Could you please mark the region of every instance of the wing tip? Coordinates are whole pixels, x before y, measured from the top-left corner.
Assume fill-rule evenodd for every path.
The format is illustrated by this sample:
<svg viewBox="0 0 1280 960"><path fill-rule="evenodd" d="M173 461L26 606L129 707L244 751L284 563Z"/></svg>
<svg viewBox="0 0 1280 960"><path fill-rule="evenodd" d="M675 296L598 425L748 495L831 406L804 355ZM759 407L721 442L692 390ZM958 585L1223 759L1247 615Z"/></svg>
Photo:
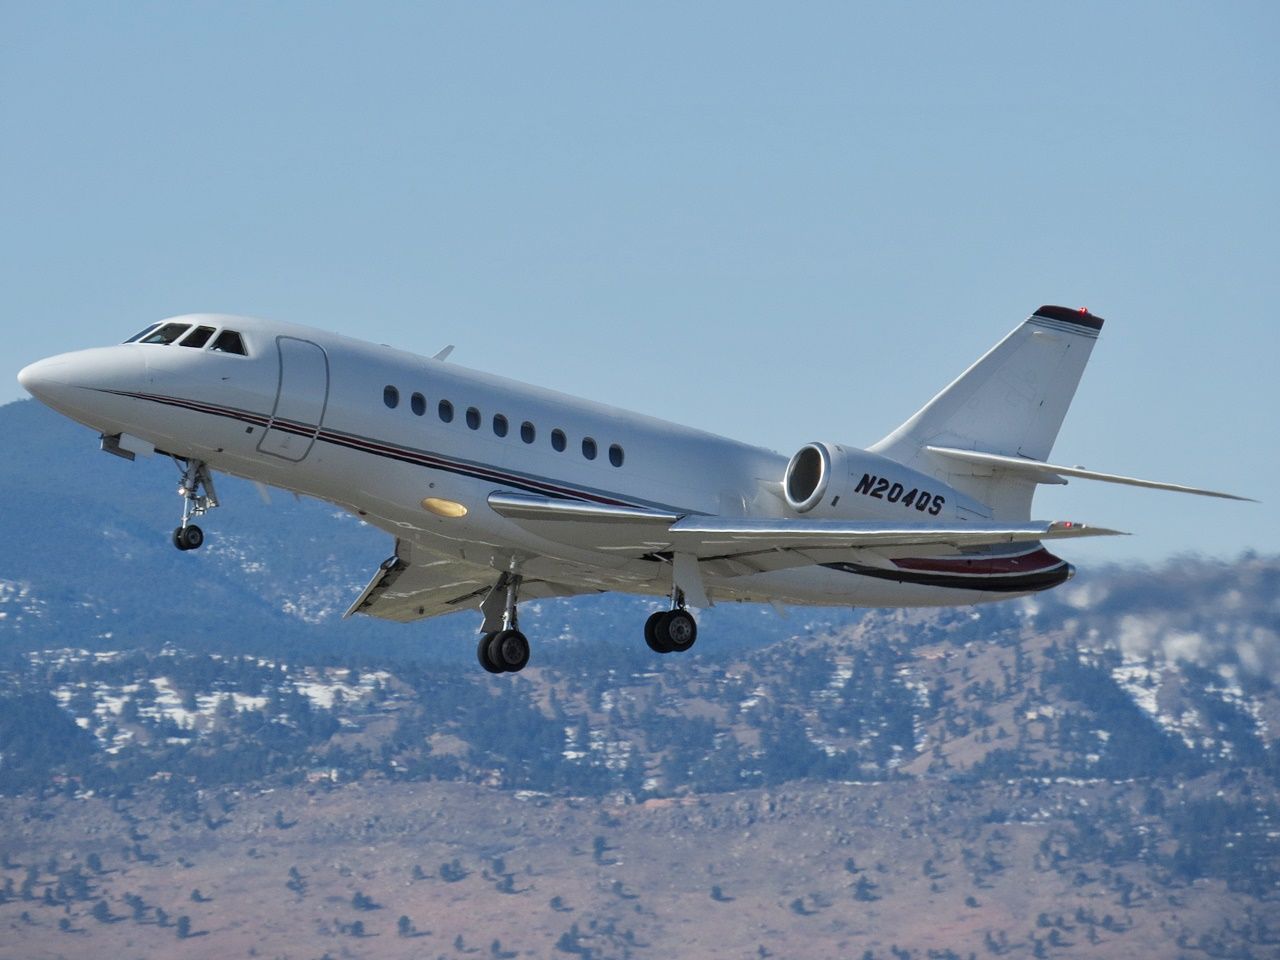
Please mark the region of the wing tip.
<svg viewBox="0 0 1280 960"><path fill-rule="evenodd" d="M1048 524L1048 532L1068 536L1131 536L1130 532L1073 521L1054 521Z"/></svg>

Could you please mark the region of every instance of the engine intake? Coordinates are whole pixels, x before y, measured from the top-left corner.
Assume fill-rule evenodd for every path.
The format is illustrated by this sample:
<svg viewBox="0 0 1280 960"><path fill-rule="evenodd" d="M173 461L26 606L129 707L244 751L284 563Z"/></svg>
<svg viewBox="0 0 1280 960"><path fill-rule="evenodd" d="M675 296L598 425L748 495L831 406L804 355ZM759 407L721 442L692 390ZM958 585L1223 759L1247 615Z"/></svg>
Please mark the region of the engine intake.
<svg viewBox="0 0 1280 960"><path fill-rule="evenodd" d="M795 453L789 462L784 477L784 491L787 504L800 513L808 512L821 502L830 483L832 471L832 457L825 444L810 443Z"/></svg>

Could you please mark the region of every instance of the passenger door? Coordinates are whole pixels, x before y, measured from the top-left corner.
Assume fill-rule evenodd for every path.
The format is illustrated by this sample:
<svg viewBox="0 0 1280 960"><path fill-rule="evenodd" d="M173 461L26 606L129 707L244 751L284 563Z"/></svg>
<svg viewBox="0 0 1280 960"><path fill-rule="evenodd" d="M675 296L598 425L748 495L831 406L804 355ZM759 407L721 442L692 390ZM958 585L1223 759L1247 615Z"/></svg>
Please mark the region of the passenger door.
<svg viewBox="0 0 1280 960"><path fill-rule="evenodd" d="M322 424L327 405L329 385L329 368L327 354L318 344L307 340L279 335L276 339L279 361L279 374L277 394L271 420L258 445L260 451L296 462L302 461L309 453Z"/></svg>

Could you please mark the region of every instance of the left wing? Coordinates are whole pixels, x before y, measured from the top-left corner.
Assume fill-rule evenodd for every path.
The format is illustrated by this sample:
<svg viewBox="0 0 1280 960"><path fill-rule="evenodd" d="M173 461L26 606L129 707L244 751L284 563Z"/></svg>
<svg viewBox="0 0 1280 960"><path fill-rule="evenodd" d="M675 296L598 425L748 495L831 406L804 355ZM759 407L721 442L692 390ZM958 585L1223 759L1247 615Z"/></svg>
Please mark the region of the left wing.
<svg viewBox="0 0 1280 960"><path fill-rule="evenodd" d="M890 549L902 547L966 548L1001 544L1124 534L1119 531L1067 521L1014 524L979 522L942 525L825 520L752 519L690 516L671 525L670 532L673 546L698 555L719 556L732 555L736 546L753 552L762 548L789 550L844 548L855 549Z"/></svg>
<svg viewBox="0 0 1280 960"><path fill-rule="evenodd" d="M346 612L344 618L359 613L399 622L408 622L468 609L477 609L493 588L501 582L503 574L491 568L437 556L421 557L405 541L397 540L395 554L382 563L366 588ZM521 585L521 600L575 595L594 591L538 579L525 579Z"/></svg>
<svg viewBox="0 0 1280 960"><path fill-rule="evenodd" d="M1019 524L981 522L944 524L872 522L775 518L742 518L690 515L682 517L656 509L602 506L526 494L495 492L487 499L494 511L549 539L580 543L588 530L610 540L603 548L643 555L667 551L688 554L703 560L772 554L766 566L773 569L816 562L805 551L906 550L945 554L979 546L1122 534L1118 531L1071 522L1034 522Z"/></svg>

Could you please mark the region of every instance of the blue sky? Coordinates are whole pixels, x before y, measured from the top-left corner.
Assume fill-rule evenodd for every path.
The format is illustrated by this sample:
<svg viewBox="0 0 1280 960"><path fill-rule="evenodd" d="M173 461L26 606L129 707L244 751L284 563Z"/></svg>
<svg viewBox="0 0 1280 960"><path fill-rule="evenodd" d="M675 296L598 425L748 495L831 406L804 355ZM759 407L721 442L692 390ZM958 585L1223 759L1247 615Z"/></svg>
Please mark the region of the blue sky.
<svg viewBox="0 0 1280 960"><path fill-rule="evenodd" d="M15 372L38 356L121 339L154 318L212 309L313 324L428 353L455 342L455 361L787 450L815 438L864 445L880 438L1040 303L1086 305L1109 320L1054 453L1069 464L1229 489L1269 502L1238 504L1080 483L1040 493L1037 515L1099 522L1139 536L1064 550L1081 562L1274 549L1280 538L1276 305L1279 15L1274 4L748 4L8 3L0 7L0 282L7 339L0 403L20 398Z"/></svg>

